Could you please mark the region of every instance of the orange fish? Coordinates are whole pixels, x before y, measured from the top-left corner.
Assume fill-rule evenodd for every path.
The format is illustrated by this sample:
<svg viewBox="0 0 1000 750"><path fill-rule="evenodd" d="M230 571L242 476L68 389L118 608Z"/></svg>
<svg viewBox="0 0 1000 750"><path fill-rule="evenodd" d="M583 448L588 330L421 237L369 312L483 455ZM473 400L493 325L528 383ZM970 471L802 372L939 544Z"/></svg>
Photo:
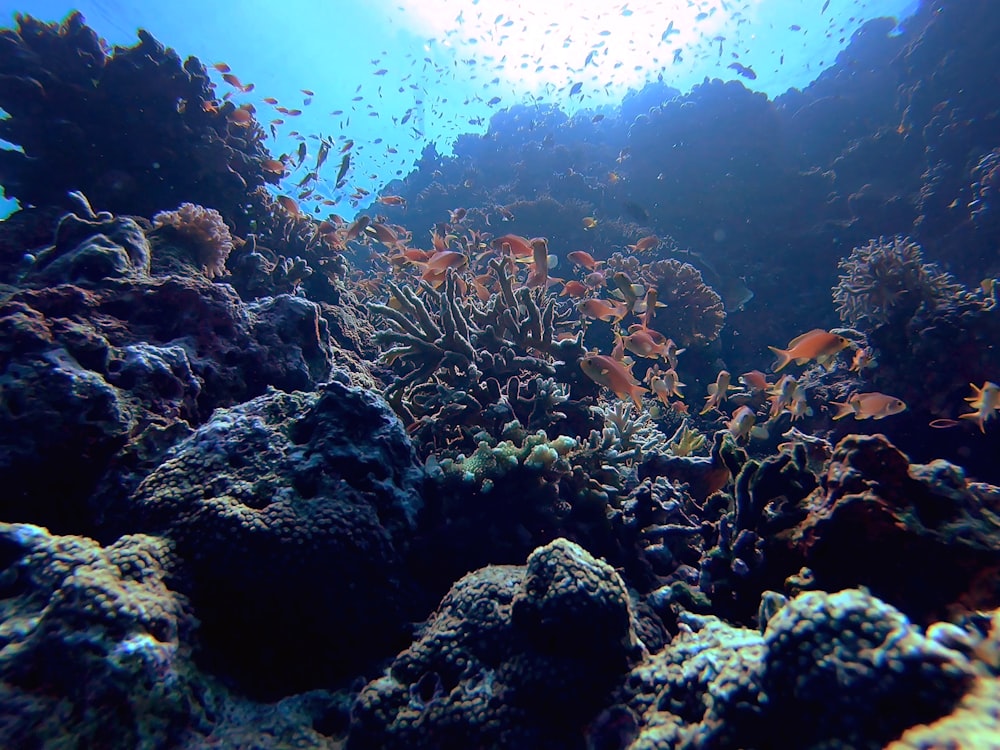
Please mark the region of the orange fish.
<svg viewBox="0 0 1000 750"><path fill-rule="evenodd" d="M546 238L532 238L531 242L533 250L533 266L529 274L525 285L529 288L547 287L549 266L548 259L548 247Z"/></svg>
<svg viewBox="0 0 1000 750"><path fill-rule="evenodd" d="M590 230L594 228L598 225L598 220L593 217L584 217L582 220L582 225L584 230Z"/></svg>
<svg viewBox="0 0 1000 750"><path fill-rule="evenodd" d="M633 245L626 246L626 247L636 253L640 253L653 250L660 244L660 239L655 235L650 235L640 239Z"/></svg>
<svg viewBox="0 0 1000 750"><path fill-rule="evenodd" d="M875 366L875 358L869 348L865 347L859 347L854 354L850 368L850 372L860 372L864 369Z"/></svg>
<svg viewBox="0 0 1000 750"><path fill-rule="evenodd" d="M844 402L831 402L831 406L835 406L839 409L832 419L839 420L852 414L856 420L873 419L878 420L905 411L907 407L905 403L899 398L876 392L868 393L854 393Z"/></svg>
<svg viewBox="0 0 1000 750"><path fill-rule="evenodd" d="M782 350L775 347L767 347L779 357L774 366L774 371L779 372L792 361L800 365L814 359L819 363L831 368L835 355L850 345L850 341L843 337L820 329L814 329L797 337L790 341L786 350Z"/></svg>
<svg viewBox="0 0 1000 750"><path fill-rule="evenodd" d="M650 358L666 357L668 339L657 331L638 325L634 325L629 327L629 333L626 337L619 334L626 349L639 357Z"/></svg>
<svg viewBox="0 0 1000 750"><path fill-rule="evenodd" d="M723 402L726 401L728 390L735 388L731 384L731 376L729 372L725 370L721 370L718 375L716 382L709 385L707 390L706 403L700 413L702 416L713 409L718 409Z"/></svg>
<svg viewBox="0 0 1000 750"><path fill-rule="evenodd" d="M753 370L739 376L739 382L752 391L765 391L769 386L766 375L762 372L758 370Z"/></svg>
<svg viewBox="0 0 1000 750"><path fill-rule="evenodd" d="M566 258L575 264L583 267L590 271L595 271L601 263L593 258L591 254L581 250L573 251L567 254Z"/></svg>
<svg viewBox="0 0 1000 750"><path fill-rule="evenodd" d="M973 384L969 384L973 390L973 395L965 399L975 411L960 415L960 418L975 420L981 431L985 434L985 422L994 416L994 411L1000 411L1000 386L990 381L986 381L980 389Z"/></svg>
<svg viewBox="0 0 1000 750"><path fill-rule="evenodd" d="M569 296L577 298L581 298L587 295L589 290L580 281L572 280L564 283L563 289L559 296Z"/></svg>
<svg viewBox="0 0 1000 750"><path fill-rule="evenodd" d="M220 73L228 73L232 70L228 64L219 62L221 63L216 63L211 66Z"/></svg>
<svg viewBox="0 0 1000 750"><path fill-rule="evenodd" d="M533 257L533 247L528 239L518 235L511 234L507 234L496 238L490 243L493 248L499 252L508 254L515 258L529 259Z"/></svg>
<svg viewBox="0 0 1000 750"><path fill-rule="evenodd" d="M589 353L580 360L580 365L585 375L598 384L606 387L613 391L619 398L631 398L638 409L642 408L641 396L648 391L637 382L628 368L620 362L610 357L594 353Z"/></svg>
<svg viewBox="0 0 1000 750"><path fill-rule="evenodd" d="M583 316L592 319L601 320L612 323L620 321L628 312L626 305L620 302L591 298L582 301L578 304L577 308Z"/></svg>
<svg viewBox="0 0 1000 750"><path fill-rule="evenodd" d="M270 105L276 105L278 104L278 100L276 98L270 97L266 97L262 99L266 103Z"/></svg>
<svg viewBox="0 0 1000 750"><path fill-rule="evenodd" d="M381 196L376 200L379 203L390 206L401 206L405 208L407 203L402 196L388 195L386 196Z"/></svg>
<svg viewBox="0 0 1000 750"><path fill-rule="evenodd" d="M768 389L768 393L772 396L769 414L771 418L775 417L792 404L793 399L798 388L798 384L795 378L789 375L784 375L778 382Z"/></svg>
<svg viewBox="0 0 1000 750"><path fill-rule="evenodd" d="M686 385L681 382L675 370L671 368L662 373L655 367L648 370L645 379L653 392L665 406L671 407L670 397L684 398L681 389Z"/></svg>
<svg viewBox="0 0 1000 750"><path fill-rule="evenodd" d="M285 175L285 166L281 161L273 159L266 159L261 162L261 166L264 171L279 175Z"/></svg>
<svg viewBox="0 0 1000 750"><path fill-rule="evenodd" d="M353 222L348 226L345 236L345 241L355 240L362 234L372 219L366 215L361 215Z"/></svg>
<svg viewBox="0 0 1000 750"><path fill-rule="evenodd" d="M284 195L280 195L276 197L277 202L281 205L283 209L294 216L300 216L301 212L297 203L294 199Z"/></svg>
<svg viewBox="0 0 1000 750"><path fill-rule="evenodd" d="M727 428L738 443L748 442L750 436L756 420L756 414L749 406L742 405L733 413L732 418L727 424Z"/></svg>

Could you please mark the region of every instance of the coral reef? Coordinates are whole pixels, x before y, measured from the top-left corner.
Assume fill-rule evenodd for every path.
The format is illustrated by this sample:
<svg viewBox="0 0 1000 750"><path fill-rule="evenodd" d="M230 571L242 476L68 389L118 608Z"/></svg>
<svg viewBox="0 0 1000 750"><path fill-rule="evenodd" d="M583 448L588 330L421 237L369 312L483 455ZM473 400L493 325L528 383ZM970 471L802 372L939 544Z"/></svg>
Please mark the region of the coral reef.
<svg viewBox="0 0 1000 750"><path fill-rule="evenodd" d="M143 535L126 535L105 549L83 537L52 537L42 528L24 524L2 524L0 530L3 559L4 596L2 606L4 648L0 655L0 702L5 719L0 724L0 739L5 747L23 746L25 737L52 746L64 743L118 748L142 746L166 748L180 743L200 723L196 716L206 709L200 683L191 661L191 634L197 625L187 599L168 588L168 580L176 561L168 541Z"/></svg>
<svg viewBox="0 0 1000 750"><path fill-rule="evenodd" d="M720 295L705 283L700 272L691 264L672 259L653 261L644 276L657 292L657 302L664 307L657 308L652 327L672 339L681 347L704 345L715 340L724 326L726 315Z"/></svg>
<svg viewBox="0 0 1000 750"><path fill-rule="evenodd" d="M807 514L790 528L777 534L779 540L797 550L813 573L817 587L828 589L862 585L922 623L969 609L995 606L1000 600L1000 592L993 577L1000 566L1000 488L970 480L961 468L943 461L914 465L882 435L847 437L838 444L817 488L801 501L799 509ZM785 523L795 520L786 514Z"/></svg>
<svg viewBox="0 0 1000 750"><path fill-rule="evenodd" d="M842 322L852 327L869 330L897 319L907 319L913 316L921 306L933 308L963 299L969 294L947 273L934 264L925 262L920 245L905 237L898 236L888 239L870 240L867 245L855 248L848 257L840 261L838 266L841 271L838 284L833 288L833 298Z"/></svg>
<svg viewBox="0 0 1000 750"><path fill-rule="evenodd" d="M713 616L682 615L680 634L660 652L652 655L630 673L616 699L631 717L633 741L626 745L634 750L667 746L681 748L728 747L820 748L836 743L855 748L879 748L911 725L933 720L951 710L974 680L974 666L965 656L926 637L897 610L862 591L849 589L834 593L806 592L776 609L758 631L731 627ZM595 732L607 731L597 724Z"/></svg>
<svg viewBox="0 0 1000 750"><path fill-rule="evenodd" d="M153 227L157 229L167 227L181 240L191 245L196 254L198 264L210 279L227 275L226 261L233 248L232 236L221 215L214 209L183 202L176 210L158 212L152 219Z"/></svg>
<svg viewBox="0 0 1000 750"><path fill-rule="evenodd" d="M398 641L415 602L413 585L403 563L421 504L419 485L422 476L402 427L383 401L368 392L332 381L315 394L272 392L229 409L219 409L141 482L125 510L128 525L171 538L186 564L197 614L217 656L250 692L272 696L325 685L351 676ZM309 602L310 618L301 620L302 602ZM274 640L273 633L293 633L295 638Z"/></svg>
<svg viewBox="0 0 1000 750"><path fill-rule="evenodd" d="M497 747L578 747L581 727L596 711L642 649L634 633L634 615L625 586L613 569L571 542L560 538L530 554L526 566L491 566L466 575L453 585L411 646L396 657L385 676L368 683L355 703L349 748L444 747L479 744Z"/></svg>

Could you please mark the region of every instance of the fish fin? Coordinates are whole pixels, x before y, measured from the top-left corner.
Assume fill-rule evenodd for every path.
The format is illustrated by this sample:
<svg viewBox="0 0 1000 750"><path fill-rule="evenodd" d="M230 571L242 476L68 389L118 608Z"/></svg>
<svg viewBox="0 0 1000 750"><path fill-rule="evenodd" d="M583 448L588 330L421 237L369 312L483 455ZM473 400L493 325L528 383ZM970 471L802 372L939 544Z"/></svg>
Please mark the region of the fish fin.
<svg viewBox="0 0 1000 750"><path fill-rule="evenodd" d="M772 368L775 372L779 372L792 361L788 351L770 346L768 348L779 358L773 363Z"/></svg>
<svg viewBox="0 0 1000 750"><path fill-rule="evenodd" d="M807 338L819 333L826 333L825 330L816 328L804 333L790 341L788 345L788 349L794 349L796 345L800 343Z"/></svg>
<svg viewBox="0 0 1000 750"><path fill-rule="evenodd" d="M855 413L853 406L850 401L846 402L831 402L830 405L838 408L838 412L833 417L834 420L838 420Z"/></svg>

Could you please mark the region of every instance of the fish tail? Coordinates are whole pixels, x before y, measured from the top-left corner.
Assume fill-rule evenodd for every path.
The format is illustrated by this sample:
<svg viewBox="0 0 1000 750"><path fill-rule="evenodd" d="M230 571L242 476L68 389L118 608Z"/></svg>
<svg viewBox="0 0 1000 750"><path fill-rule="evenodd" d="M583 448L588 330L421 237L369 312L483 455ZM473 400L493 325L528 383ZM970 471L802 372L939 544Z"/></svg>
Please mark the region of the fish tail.
<svg viewBox="0 0 1000 750"><path fill-rule="evenodd" d="M971 419L976 420L980 430L985 435L985 420L978 410L977 412L973 412L967 413L960 415L960 418Z"/></svg>
<svg viewBox="0 0 1000 750"><path fill-rule="evenodd" d="M849 402L831 402L831 406L834 406L838 408L838 412L833 417L834 420L838 420L848 416L854 413L853 405Z"/></svg>
<svg viewBox="0 0 1000 750"><path fill-rule="evenodd" d="M631 388L630 395L638 411L642 409L642 395L648 392L646 388L636 385Z"/></svg>
<svg viewBox="0 0 1000 750"><path fill-rule="evenodd" d="M791 362L792 358L790 354L787 350L783 350L769 345L768 347L778 358L772 366L773 372L779 372Z"/></svg>

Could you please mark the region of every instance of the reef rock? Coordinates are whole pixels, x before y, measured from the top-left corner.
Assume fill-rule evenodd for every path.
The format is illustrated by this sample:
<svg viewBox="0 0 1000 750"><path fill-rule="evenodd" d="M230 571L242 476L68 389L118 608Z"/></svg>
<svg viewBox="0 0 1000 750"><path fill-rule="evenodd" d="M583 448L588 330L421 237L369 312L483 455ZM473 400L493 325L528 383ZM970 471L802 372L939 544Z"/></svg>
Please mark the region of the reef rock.
<svg viewBox="0 0 1000 750"><path fill-rule="evenodd" d="M467 575L455 584L423 628L418 639L394 660L387 674L366 686L355 705L349 748L529 747L578 747L581 725L594 713L641 649L635 637L633 613L625 586L615 571L573 543L561 538L532 552L525 566L490 566Z"/></svg>
<svg viewBox="0 0 1000 750"><path fill-rule="evenodd" d="M403 427L384 401L369 392L332 381L317 393L270 393L229 409L218 409L210 420L177 446L139 486L126 513L128 525L171 538L185 562L197 615L218 660L254 694L273 695L332 684L337 679L349 678L403 641L415 594L403 560L421 503L419 488L423 476Z"/></svg>
<svg viewBox="0 0 1000 750"><path fill-rule="evenodd" d="M962 610L996 606L1000 599L996 573L1000 565L1000 529L997 519L1000 508L1000 488L969 480L961 468L944 461L914 465L882 435L851 435L837 445L819 485L801 504L809 515L778 537L800 553L814 574L818 587L830 589L862 585L922 622L942 617L951 609Z"/></svg>

